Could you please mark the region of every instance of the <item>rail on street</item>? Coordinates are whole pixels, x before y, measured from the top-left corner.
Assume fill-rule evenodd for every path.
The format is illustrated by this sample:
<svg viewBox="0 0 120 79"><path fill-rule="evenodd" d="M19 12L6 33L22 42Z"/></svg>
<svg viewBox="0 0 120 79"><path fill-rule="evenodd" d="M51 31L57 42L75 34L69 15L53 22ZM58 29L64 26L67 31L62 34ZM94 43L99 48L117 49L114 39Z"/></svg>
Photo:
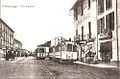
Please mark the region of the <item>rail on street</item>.
<svg viewBox="0 0 120 79"><path fill-rule="evenodd" d="M0 79L67 79L71 78L76 79L119 79L120 77L120 69L118 68L103 68L91 66L82 64L66 63L62 63L51 60L49 60L49 58L44 59L46 60L38 60L34 57L31 56L26 58L25 57L23 58L18 58L18 60L16 59L17 60L12 60L8 61L0 60Z"/></svg>

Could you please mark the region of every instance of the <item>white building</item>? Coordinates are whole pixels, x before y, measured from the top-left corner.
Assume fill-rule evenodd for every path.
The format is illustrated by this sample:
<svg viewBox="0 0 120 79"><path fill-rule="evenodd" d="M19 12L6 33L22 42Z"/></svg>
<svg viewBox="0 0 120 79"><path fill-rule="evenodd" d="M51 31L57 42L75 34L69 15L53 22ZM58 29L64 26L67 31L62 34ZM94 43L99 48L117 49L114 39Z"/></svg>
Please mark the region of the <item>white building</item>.
<svg viewBox="0 0 120 79"><path fill-rule="evenodd" d="M74 40L78 43L79 47L79 58L81 59L86 51L88 50L92 50L90 51L95 52L96 57L97 55L98 60L107 61L107 62L112 61L118 61L118 60L120 57L119 53L118 52L117 45L119 45L120 47L120 44L117 43L120 42L116 40L119 40L117 36L117 29L119 31L119 29L117 27L117 22L118 22L118 26L120 26L119 22L117 21L117 16L119 21L120 20L118 16L116 15L120 13L119 10L120 5L119 7L120 2L117 0L77 0L76 2L71 9L74 13L74 20L76 35L74 38ZM118 35L120 39L120 32L118 34ZM118 5L118 6L116 5L117 3Z"/></svg>
<svg viewBox="0 0 120 79"><path fill-rule="evenodd" d="M81 59L86 51L89 49L93 51L93 52L97 52L96 48L95 50L97 44L96 40L97 32L97 27L96 29L97 25L97 18L96 14L97 16L96 7L96 1L90 0L80 0L76 1L76 2L71 9L72 10L74 10L74 22L76 30L76 35L74 39L78 44L79 46L80 44L79 54L78 58Z"/></svg>

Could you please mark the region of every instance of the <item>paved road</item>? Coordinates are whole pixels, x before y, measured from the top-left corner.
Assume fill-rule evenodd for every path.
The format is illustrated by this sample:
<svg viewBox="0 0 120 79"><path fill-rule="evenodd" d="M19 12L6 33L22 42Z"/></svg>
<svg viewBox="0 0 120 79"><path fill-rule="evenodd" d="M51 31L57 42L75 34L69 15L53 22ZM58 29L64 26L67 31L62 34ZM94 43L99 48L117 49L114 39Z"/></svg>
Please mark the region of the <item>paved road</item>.
<svg viewBox="0 0 120 79"><path fill-rule="evenodd" d="M65 78L63 79L67 78L82 79L120 79L120 69L118 68L99 68L93 67L82 65L68 64L62 64L50 61L46 61L46 63L48 67L51 71L52 73L53 71L54 76L57 78Z"/></svg>
<svg viewBox="0 0 120 79"><path fill-rule="evenodd" d="M0 64L0 79L9 79L7 78L12 79L36 79L45 78L42 73L42 70L45 70L41 67L41 63L33 58L34 57L30 57L28 58L27 58L23 60L18 62L10 61L2 62L2 64Z"/></svg>
<svg viewBox="0 0 120 79"><path fill-rule="evenodd" d="M47 60L48 59L44 60L35 60L35 58L33 57L28 57L23 60L15 62L16 61L5 61L0 63L0 79L53 79L57 78L55 79L61 78L61 79L65 78L64 79L68 78L85 79L120 79L120 74L119 69L103 68L98 68L81 65L69 64L62 64Z"/></svg>

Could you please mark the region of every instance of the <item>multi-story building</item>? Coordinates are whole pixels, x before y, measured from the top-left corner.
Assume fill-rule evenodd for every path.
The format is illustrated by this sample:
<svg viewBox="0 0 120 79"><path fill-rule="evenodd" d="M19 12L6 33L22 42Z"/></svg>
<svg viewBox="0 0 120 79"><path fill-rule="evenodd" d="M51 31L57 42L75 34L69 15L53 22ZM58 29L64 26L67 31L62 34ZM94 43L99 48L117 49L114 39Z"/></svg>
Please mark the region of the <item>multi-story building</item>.
<svg viewBox="0 0 120 79"><path fill-rule="evenodd" d="M21 56L22 50L22 44L19 40L15 39L14 40L14 50L16 51L16 55L19 56Z"/></svg>
<svg viewBox="0 0 120 79"><path fill-rule="evenodd" d="M83 58L83 57L85 53L88 49L93 51L94 52L98 51L95 49L95 47L97 43L96 42L97 30L96 26L97 28L97 18L96 13L97 15L96 9L97 11L96 6L96 1L94 0L95 1L91 0L77 0L76 2L71 9L71 10L75 10L73 11L74 15L74 20L76 35L74 38L74 40L78 43L79 47L79 51L78 56L79 54L78 58L80 59Z"/></svg>
<svg viewBox="0 0 120 79"><path fill-rule="evenodd" d="M117 21L117 14L119 14L120 9L119 11L120 6L116 4L120 4L119 0L77 0L76 2L71 9L74 13L74 22L76 29L75 28L76 33L75 40L79 45L79 58L82 58L83 53L84 53L88 50L92 50L90 51L95 52L96 57L97 55L98 60L107 61L107 62L112 61L118 61L118 59L120 56L118 52L117 45L120 45L120 44L118 44L120 39L118 39L119 33L117 37L117 32L119 32L120 32L118 28L117 27L117 22L119 28L119 18Z"/></svg>
<svg viewBox="0 0 120 79"><path fill-rule="evenodd" d="M100 50L99 53L99 55L100 53L99 58L103 58L101 59L110 61L116 61L117 59L117 51L118 53L117 48L117 29L116 31L117 27L116 28L117 24L116 22L117 22L116 16L117 12L117 8L116 3L117 3L116 1L118 0L98 0L97 3L98 4L97 7L97 22L98 26L97 24L98 28L98 43L99 41L98 46L98 50Z"/></svg>
<svg viewBox="0 0 120 79"><path fill-rule="evenodd" d="M15 39L14 40L14 47L16 47L22 49L22 44L19 40Z"/></svg>
<svg viewBox="0 0 120 79"><path fill-rule="evenodd" d="M5 51L9 49L9 48L13 48L14 46L14 31L3 21L0 17L0 49L4 50Z"/></svg>

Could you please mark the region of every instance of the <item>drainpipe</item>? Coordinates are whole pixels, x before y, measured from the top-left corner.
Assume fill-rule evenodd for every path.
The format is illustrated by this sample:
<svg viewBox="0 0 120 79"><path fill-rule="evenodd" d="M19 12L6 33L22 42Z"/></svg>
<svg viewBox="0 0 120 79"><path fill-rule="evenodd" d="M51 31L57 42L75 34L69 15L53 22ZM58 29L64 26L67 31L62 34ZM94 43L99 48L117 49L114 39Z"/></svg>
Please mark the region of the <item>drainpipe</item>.
<svg viewBox="0 0 120 79"><path fill-rule="evenodd" d="M118 40L119 42L118 37L118 28L119 30L118 23L118 17L119 19L118 12L118 0L116 0L116 30L117 42L117 65L119 68L119 45Z"/></svg>
<svg viewBox="0 0 120 79"><path fill-rule="evenodd" d="M97 61L98 59L98 25L97 27ZM97 0L96 1L96 21L97 21L98 12L97 14L98 11L97 2ZM98 23L96 23L96 24L97 24Z"/></svg>

